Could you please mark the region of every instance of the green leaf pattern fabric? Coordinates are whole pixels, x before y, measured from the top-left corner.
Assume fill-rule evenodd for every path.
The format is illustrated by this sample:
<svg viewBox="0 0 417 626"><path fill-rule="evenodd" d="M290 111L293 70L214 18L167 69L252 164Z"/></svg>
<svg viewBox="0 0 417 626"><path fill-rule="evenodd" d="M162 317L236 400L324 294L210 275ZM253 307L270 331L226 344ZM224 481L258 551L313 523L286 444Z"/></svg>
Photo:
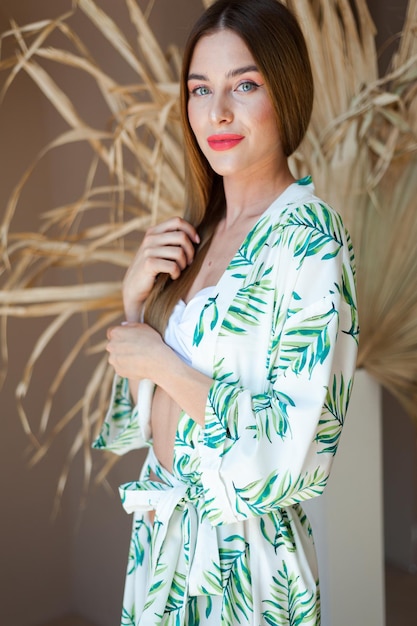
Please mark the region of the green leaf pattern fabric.
<svg viewBox="0 0 417 626"><path fill-rule="evenodd" d="M149 447L148 456L138 481L121 485L122 503L134 516L121 623L134 625L205 626L291 626L320 624L320 595L312 529L302 507L303 501L320 495L325 488L339 442L352 389L359 332L355 288L355 272L352 246L339 215L316 196L310 178L292 184L264 213L244 241L202 309L193 336L192 366L213 379L207 400L205 428L201 428L183 412L179 418L172 471L162 467L154 455L149 423L153 389L151 381L141 381L137 407L131 404L127 382L116 375L109 410L94 447L121 454L136 448ZM156 509L155 523L150 525L148 510ZM161 482L150 481L151 469Z"/></svg>

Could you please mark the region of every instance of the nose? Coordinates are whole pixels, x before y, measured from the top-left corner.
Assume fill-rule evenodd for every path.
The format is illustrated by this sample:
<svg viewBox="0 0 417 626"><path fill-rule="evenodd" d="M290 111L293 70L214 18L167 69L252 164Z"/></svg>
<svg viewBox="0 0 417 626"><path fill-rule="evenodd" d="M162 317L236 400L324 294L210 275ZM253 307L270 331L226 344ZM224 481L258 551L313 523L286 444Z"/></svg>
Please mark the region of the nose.
<svg viewBox="0 0 417 626"><path fill-rule="evenodd" d="M228 99L227 95L221 93L213 97L212 104L210 112L210 118L213 124L220 125L230 123L233 119L233 114L231 104Z"/></svg>

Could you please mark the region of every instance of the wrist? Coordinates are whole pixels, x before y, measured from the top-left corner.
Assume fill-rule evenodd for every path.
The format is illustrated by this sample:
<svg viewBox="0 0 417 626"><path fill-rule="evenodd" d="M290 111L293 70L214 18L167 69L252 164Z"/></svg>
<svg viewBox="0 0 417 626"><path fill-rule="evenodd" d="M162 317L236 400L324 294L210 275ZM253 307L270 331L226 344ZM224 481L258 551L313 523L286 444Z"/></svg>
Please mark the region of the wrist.
<svg viewBox="0 0 417 626"><path fill-rule="evenodd" d="M132 322L136 323L141 321L142 319L143 306L144 302L128 302L124 301L124 308L125 318L126 322Z"/></svg>

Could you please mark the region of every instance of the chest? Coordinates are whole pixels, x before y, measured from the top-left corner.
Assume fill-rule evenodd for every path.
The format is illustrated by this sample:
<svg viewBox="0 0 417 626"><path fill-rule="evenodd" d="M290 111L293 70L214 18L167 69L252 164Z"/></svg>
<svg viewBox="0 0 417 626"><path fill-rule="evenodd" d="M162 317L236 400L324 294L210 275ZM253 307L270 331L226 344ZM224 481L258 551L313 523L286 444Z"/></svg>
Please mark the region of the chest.
<svg viewBox="0 0 417 626"><path fill-rule="evenodd" d="M247 230L241 224L238 228L227 230L221 227L215 233L209 247L198 274L186 298L187 302L204 289L218 284L238 252L247 234Z"/></svg>

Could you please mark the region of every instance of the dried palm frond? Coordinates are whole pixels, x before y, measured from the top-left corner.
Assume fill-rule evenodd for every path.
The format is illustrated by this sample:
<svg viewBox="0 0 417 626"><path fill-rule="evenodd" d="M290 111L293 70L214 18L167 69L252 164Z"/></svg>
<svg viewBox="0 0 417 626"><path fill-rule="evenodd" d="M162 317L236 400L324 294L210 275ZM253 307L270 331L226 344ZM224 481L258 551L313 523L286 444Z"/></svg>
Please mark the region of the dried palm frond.
<svg viewBox="0 0 417 626"><path fill-rule="evenodd" d="M0 316L15 317L51 316L52 321L35 345L17 391L19 411L24 425L37 447L35 461L43 457L54 437L76 419L80 427L69 454L70 459L83 450L87 479L91 472L90 441L104 411L110 389L111 373L102 357L89 369L87 384L68 413L59 420L50 420L54 397L74 363L84 354L101 353L104 329L121 315L120 281L103 279L105 266L121 271L128 266L133 253L132 236L144 231L150 224L182 211L184 192L181 137L178 112L178 71L181 56L175 48L164 54L136 0L124 0L137 39L134 46L118 26L93 0L74 0L74 12L20 28L14 22L0 42L13 41L16 51L0 60L0 70L6 75L0 97L4 98L20 71L28 74L63 119L68 129L43 149L39 158L78 141L90 147L92 155L82 195L71 202L43 213L38 233L20 233L13 230L13 216L22 208L21 194L30 178L36 177L37 161L21 176L5 209L1 227L1 267ZM316 98L311 124L305 141L290 163L296 175L312 174L319 194L340 210L352 235L357 257L361 336L359 364L397 396L417 419L417 223L416 214L417 180L417 0L410 0L400 45L385 76L378 73L375 31L365 0L287 0L303 25L311 56L316 87ZM40 364L45 348L71 320L79 315L86 326L53 377L39 426L23 407L34 369ZM55 77L46 69L53 62L88 76L97 86L108 113L109 125L105 128L87 122ZM131 81L119 84L96 60L70 24L75 11L93 24L129 69ZM61 286L42 285L51 269L62 274ZM102 280L85 280L83 271L95 267ZM68 269L82 272L73 284L65 284ZM60 481L60 490L64 489L68 465ZM61 47L49 43L59 33ZM108 174L105 184L98 172L104 170Z"/></svg>
<svg viewBox="0 0 417 626"><path fill-rule="evenodd" d="M137 48L133 47L119 27L91 0L76 0L74 11L57 18L22 27L15 24L0 37L2 45L12 39L18 51L0 61L0 71L6 74L0 97L5 98L19 72L29 75L69 128L47 145L17 183L3 214L1 225L0 312L4 320L11 316L26 318L48 316L53 319L34 346L16 391L19 414L25 429L36 447L34 462L43 457L55 437L74 420L82 420L79 434L70 451L70 458L83 449L86 469L91 467L90 443L104 410L111 384L110 369L104 374L106 359L102 356L89 372L86 388L81 390L74 407L59 420L50 420L54 396L81 355L104 351L104 329L120 317L122 310L120 282L102 280L109 274L107 267L126 269L132 256L132 241L152 223L182 211L184 190L182 148L178 111L178 76L180 53L171 46L169 59L162 51L136 2L126 0L126 6L137 36ZM28 180L36 176L36 168L40 160L62 146L71 147L76 141L90 145L92 155L83 194L72 203L56 207L41 214L38 233L22 233L13 231L13 219ZM52 379L39 424L27 414L24 405L35 368L40 366L46 348L74 317L80 317L85 329ZM45 69L51 62L74 69L89 77L98 88L108 112L109 128L97 128L87 123L57 78ZM75 11L88 18L127 66L135 80L128 84L118 83L98 65L93 56L70 25ZM61 286L52 286L47 283L50 270L62 273ZM92 269L101 280L86 281L83 275ZM6 328L3 324L3 361L6 368ZM59 482L59 492L64 488L68 465ZM57 33L62 47L50 46L50 40L57 41ZM81 275L67 274L70 269L81 271ZM107 172L105 184L100 167Z"/></svg>

